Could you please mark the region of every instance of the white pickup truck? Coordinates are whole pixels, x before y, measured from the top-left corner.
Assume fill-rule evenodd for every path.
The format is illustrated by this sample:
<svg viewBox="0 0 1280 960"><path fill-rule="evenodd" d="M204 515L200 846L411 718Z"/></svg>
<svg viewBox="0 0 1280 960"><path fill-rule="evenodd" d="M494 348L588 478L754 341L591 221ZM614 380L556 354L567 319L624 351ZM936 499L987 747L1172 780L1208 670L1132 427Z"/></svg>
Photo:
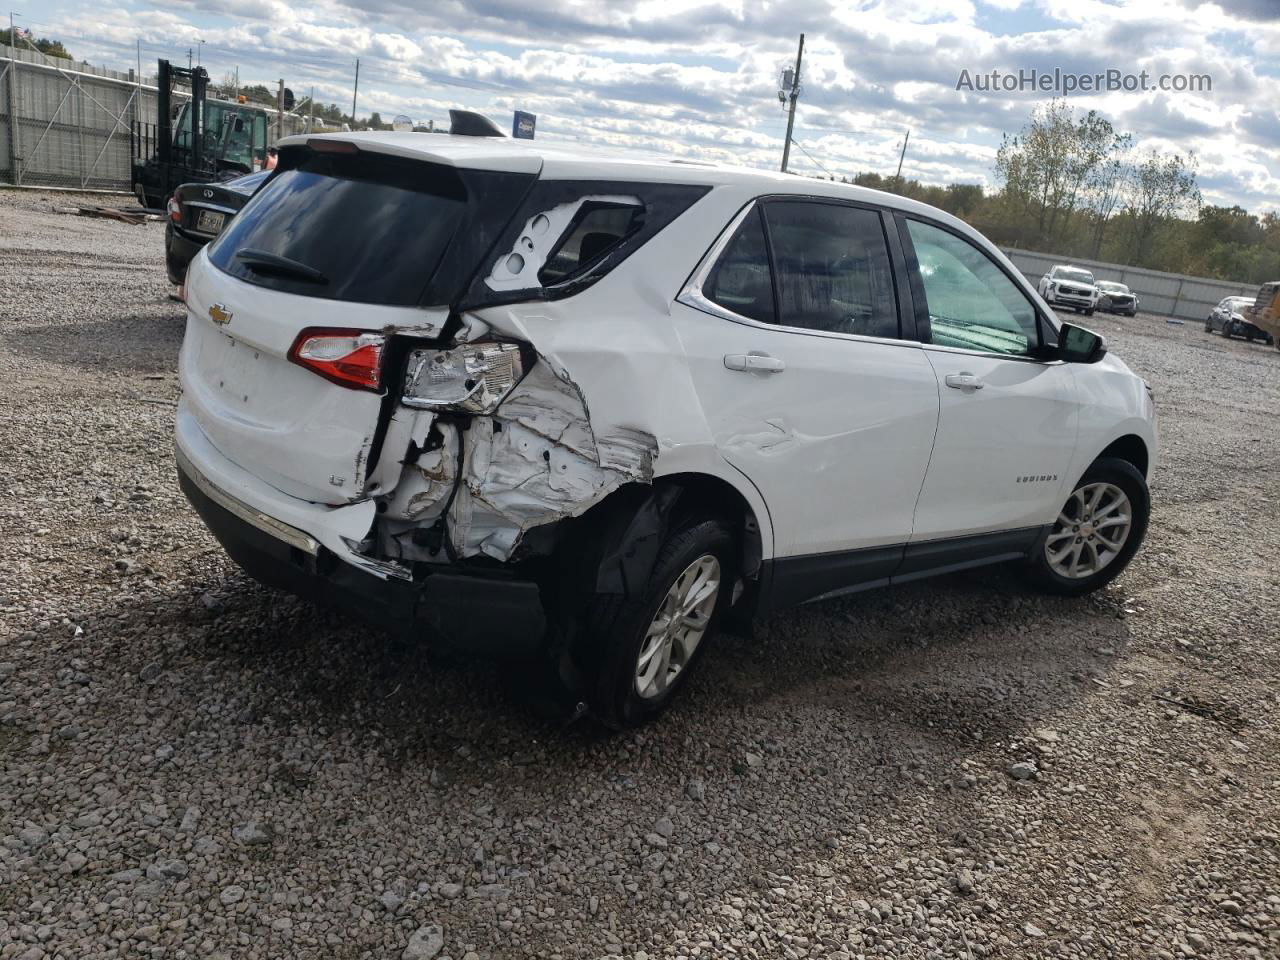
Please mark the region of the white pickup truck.
<svg viewBox="0 0 1280 960"><path fill-rule="evenodd" d="M1039 281L1038 291L1044 300L1052 306L1065 306L1088 315L1092 315L1097 306L1100 295L1094 276L1085 269L1064 265L1056 265Z"/></svg>

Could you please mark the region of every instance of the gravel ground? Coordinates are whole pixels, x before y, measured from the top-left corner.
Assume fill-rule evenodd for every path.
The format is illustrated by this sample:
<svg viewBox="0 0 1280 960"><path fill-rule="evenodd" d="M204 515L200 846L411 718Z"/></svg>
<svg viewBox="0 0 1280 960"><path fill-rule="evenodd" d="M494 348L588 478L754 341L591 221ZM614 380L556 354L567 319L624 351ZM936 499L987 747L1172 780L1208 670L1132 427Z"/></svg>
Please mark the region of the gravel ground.
<svg viewBox="0 0 1280 960"><path fill-rule="evenodd" d="M137 226L50 214L67 196L0 190L0 709L0 958L175 957L295 958L750 957L1275 957L1280 955L1280 675L1274 595L1280 543L1275 412L1280 406L1280 352L1146 317L1092 321L1155 387L1164 436L1150 536L1131 569L1107 592L1082 602L1032 596L1008 570L990 569L780 614L761 623L754 639L722 637L673 712L644 731L611 738L589 723L550 724L492 667L438 663L375 632L253 584L228 561L177 491L170 456L182 314L166 296L160 224Z"/></svg>

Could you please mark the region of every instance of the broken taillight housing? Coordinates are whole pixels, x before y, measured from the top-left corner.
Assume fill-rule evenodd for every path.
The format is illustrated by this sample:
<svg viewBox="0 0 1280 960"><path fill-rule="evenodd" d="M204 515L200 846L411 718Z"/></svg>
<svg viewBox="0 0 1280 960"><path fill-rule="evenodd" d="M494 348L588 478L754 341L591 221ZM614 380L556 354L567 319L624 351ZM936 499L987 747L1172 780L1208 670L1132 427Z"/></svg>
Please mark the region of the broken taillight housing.
<svg viewBox="0 0 1280 960"><path fill-rule="evenodd" d="M523 376L523 363L519 345L512 343L477 343L463 345L450 350L422 349L411 352L408 359L402 401L406 406L427 409L450 408L472 413L487 414L492 412Z"/></svg>
<svg viewBox="0 0 1280 960"><path fill-rule="evenodd" d="M288 359L337 384L350 388L376 391L381 388L381 367L386 338L381 334L359 330L323 328L307 328L300 332L288 354Z"/></svg>
<svg viewBox="0 0 1280 960"><path fill-rule="evenodd" d="M176 193L167 200L167 212L170 220L176 223L181 224L182 212L180 203Z"/></svg>

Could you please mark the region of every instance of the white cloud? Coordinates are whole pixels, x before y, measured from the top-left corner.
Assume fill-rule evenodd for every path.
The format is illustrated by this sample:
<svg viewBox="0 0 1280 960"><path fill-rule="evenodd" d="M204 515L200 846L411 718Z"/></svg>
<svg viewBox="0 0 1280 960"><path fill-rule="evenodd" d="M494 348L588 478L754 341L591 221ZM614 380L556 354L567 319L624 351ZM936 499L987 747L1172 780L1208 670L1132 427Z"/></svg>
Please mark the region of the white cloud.
<svg viewBox="0 0 1280 960"><path fill-rule="evenodd" d="M1090 73L1111 68L1160 74L1209 73L1214 89L1203 93L1096 93L1072 97L1073 105L1099 111L1147 145L1198 152L1208 201L1280 209L1280 78L1275 77L1280 24L1258 14L1271 0L1186 0L1174 13L1166 0L642 0L568 0L554 4L512 0L317 0L304 6L282 0L127 0L115 10L91 7L86 0L54 0L40 32L78 37L72 48L103 63L127 66L135 39L178 56L193 36L205 38L204 59L217 77L239 65L244 80L270 82L282 75L299 92L314 84L319 98L348 105L354 58L361 58L361 111L443 121L449 105L489 110L501 122L514 107L539 112L539 136L596 141L644 150L776 167L785 121L776 97L777 71L794 58L796 35L806 32L805 84L795 136L819 163L837 173L892 172L903 133L913 131L903 173L932 182L988 182L1000 133L1017 131L1041 93L987 94L955 90L959 73L1030 68ZM798 169L817 169L802 152L792 154ZM983 26L994 13L1004 25L998 33ZM1036 29L1011 32L1022 17Z"/></svg>

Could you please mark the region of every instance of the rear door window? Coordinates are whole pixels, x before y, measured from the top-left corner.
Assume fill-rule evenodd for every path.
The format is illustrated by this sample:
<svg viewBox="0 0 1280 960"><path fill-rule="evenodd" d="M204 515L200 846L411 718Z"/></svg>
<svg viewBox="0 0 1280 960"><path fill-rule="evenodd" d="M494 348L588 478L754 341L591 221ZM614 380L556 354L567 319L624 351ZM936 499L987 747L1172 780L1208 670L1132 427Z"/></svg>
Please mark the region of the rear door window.
<svg viewBox="0 0 1280 960"><path fill-rule="evenodd" d="M764 207L777 284L778 324L794 328L882 338L900 337L898 307L886 238L878 211L828 202L771 200Z"/></svg>
<svg viewBox="0 0 1280 960"><path fill-rule="evenodd" d="M479 258L505 223L530 178L519 175L457 170L447 166L366 152L342 153L314 152L296 149L291 160L250 201L209 250L210 261L221 270L248 282L299 295L383 305L448 304L473 271ZM484 209L469 200L469 193L485 199ZM489 179L477 189L474 181L485 176ZM439 270L441 282L431 283Z"/></svg>

